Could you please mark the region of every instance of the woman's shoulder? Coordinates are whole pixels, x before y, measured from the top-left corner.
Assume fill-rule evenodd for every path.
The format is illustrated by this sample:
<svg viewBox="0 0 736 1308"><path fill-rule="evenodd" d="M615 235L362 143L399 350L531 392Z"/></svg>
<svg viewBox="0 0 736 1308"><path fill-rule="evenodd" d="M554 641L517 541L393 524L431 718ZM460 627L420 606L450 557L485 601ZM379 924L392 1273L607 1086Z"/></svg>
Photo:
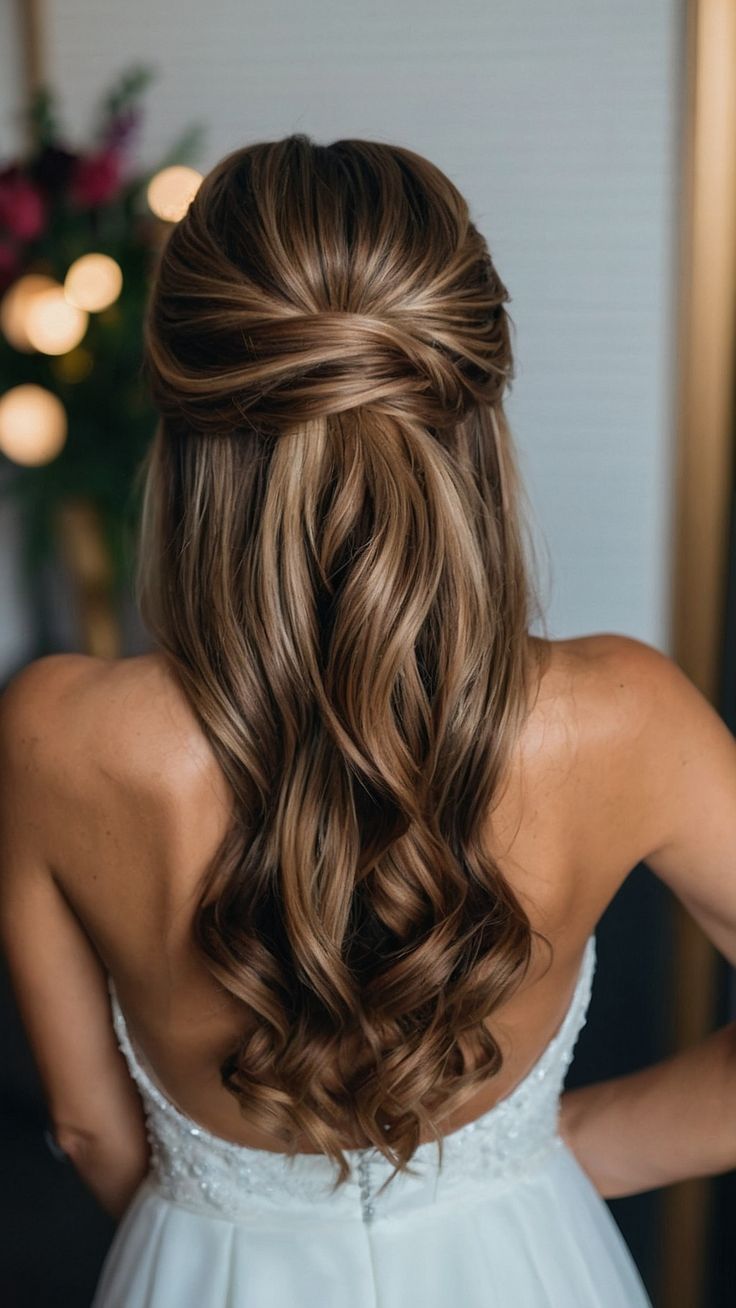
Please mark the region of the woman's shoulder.
<svg viewBox="0 0 736 1308"><path fill-rule="evenodd" d="M539 867L550 882L550 902L595 921L626 875L656 844L671 820L662 774L672 769L679 722L692 722L694 687L671 659L651 645L623 634L605 632L552 641L531 640L543 672L522 734L508 797L493 810L492 843L514 840L519 864L528 864L531 896L540 896ZM111 661L75 654L49 655L31 662L12 678L0 698L0 749L4 780L10 791L20 788L48 826L53 847L64 844L70 802L82 802L113 826L119 811L119 839L129 866L130 814L145 815L150 830L175 831L179 846L188 841L201 857L220 834L224 818L213 800L219 797L226 812L229 790L211 747L171 668L160 654L154 653Z"/></svg>
<svg viewBox="0 0 736 1308"><path fill-rule="evenodd" d="M632 636L616 632L606 631L548 641L531 636L531 643L540 650L540 660L545 668L543 683L548 678L547 696L564 694L566 690L586 689L593 693L608 694L617 687L631 694L648 694L654 689L656 679L677 666L668 655L653 645Z"/></svg>
<svg viewBox="0 0 736 1308"><path fill-rule="evenodd" d="M6 761L26 764L32 755L37 769L49 767L72 783L100 768L119 779L125 770L136 776L181 782L188 762L200 769L209 751L192 711L163 656L155 653L112 659L67 652L45 655L29 662L11 676L0 696L0 736Z"/></svg>
<svg viewBox="0 0 736 1308"><path fill-rule="evenodd" d="M674 709L684 676L672 659L654 646L631 636L614 632L601 632L549 641L533 637L531 641L541 671L527 724L526 749L538 747L543 735L548 747L552 742L551 729L555 726L575 752L602 745L607 756L617 742L624 752L634 743L644 724L667 698Z"/></svg>
<svg viewBox="0 0 736 1308"><path fill-rule="evenodd" d="M194 756L198 768L210 753L193 711L164 654L154 652L111 660L78 653L55 653L32 660L11 677L0 696L0 716L4 733L37 747L63 740L67 758L75 746L90 755L109 748L119 758L144 753L153 758L159 748L171 757L171 736L187 737L186 757ZM656 708L677 707L678 695L687 694L684 675L671 658L650 644L625 634L603 632L553 640L530 636L530 644L541 670L524 740L525 752L534 751L541 731L549 748L551 730L555 725L579 747L585 735L598 739L605 735L609 749L614 735L623 745Z"/></svg>
<svg viewBox="0 0 736 1308"><path fill-rule="evenodd" d="M616 632L602 632L543 643L539 664L543 667L533 707L528 717L528 741L538 746L542 736L551 744L551 728L556 724L572 751L589 762L599 750L602 764L622 762L631 773L638 763L656 766L655 750L668 747L661 726L668 722L674 732L686 714L696 688L674 659L655 646L637 638Z"/></svg>
<svg viewBox="0 0 736 1308"><path fill-rule="evenodd" d="M535 844L561 853L559 904L577 904L584 916L595 922L630 871L645 859L668 822L670 801L660 779L672 764L673 747L695 689L673 659L649 643L617 632L600 632L543 643L538 651L544 670L519 743L519 774L522 788L545 834Z"/></svg>
<svg viewBox="0 0 736 1308"><path fill-rule="evenodd" d="M655 646L637 638L614 632L602 632L551 642L545 671L540 680L535 713L530 714L531 735L548 730L551 722L559 720L574 751L588 764L598 752L601 767L622 765L630 777L635 777L638 764L649 769L658 765L658 754L667 754L682 722L688 718L694 698L704 699L674 659Z"/></svg>

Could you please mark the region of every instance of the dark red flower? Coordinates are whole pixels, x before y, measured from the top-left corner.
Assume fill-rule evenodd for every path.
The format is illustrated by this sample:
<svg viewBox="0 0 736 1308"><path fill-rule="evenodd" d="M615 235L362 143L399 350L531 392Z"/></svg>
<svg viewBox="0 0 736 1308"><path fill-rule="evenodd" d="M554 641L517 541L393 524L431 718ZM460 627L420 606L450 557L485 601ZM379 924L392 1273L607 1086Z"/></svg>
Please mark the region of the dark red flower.
<svg viewBox="0 0 736 1308"><path fill-rule="evenodd" d="M19 239L25 241L31 241L41 234L46 224L46 210L42 194L38 188L28 176L23 173L17 165L12 165L0 172L0 225Z"/></svg>
<svg viewBox="0 0 736 1308"><path fill-rule="evenodd" d="M109 148L105 148L79 158L74 163L70 178L70 197L79 207L92 207L104 204L113 198L119 189L121 182L121 160L117 151Z"/></svg>

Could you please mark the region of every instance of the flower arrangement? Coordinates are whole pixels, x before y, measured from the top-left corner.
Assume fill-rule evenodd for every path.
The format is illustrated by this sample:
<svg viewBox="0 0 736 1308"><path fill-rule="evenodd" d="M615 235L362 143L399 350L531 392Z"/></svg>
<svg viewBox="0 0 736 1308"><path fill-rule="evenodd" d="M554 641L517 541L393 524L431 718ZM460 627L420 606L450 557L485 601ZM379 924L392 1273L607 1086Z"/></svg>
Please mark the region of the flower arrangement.
<svg viewBox="0 0 736 1308"><path fill-rule="evenodd" d="M25 156L3 164L0 175L0 494L13 494L22 504L23 557L29 581L43 561L57 554L70 507L82 505L99 523L100 546L108 556L112 594L120 596L130 581L130 532L137 509L135 475L156 421L144 387L141 369L141 333L148 279L154 255L171 222L183 213L202 175L183 164L200 146L201 127L190 126L155 168L143 171L134 165L133 148L142 122L141 94L153 76L151 69L138 65L125 72L101 103L94 140L85 148L74 148L59 127L54 97L45 87L36 94L28 110L30 144Z"/></svg>

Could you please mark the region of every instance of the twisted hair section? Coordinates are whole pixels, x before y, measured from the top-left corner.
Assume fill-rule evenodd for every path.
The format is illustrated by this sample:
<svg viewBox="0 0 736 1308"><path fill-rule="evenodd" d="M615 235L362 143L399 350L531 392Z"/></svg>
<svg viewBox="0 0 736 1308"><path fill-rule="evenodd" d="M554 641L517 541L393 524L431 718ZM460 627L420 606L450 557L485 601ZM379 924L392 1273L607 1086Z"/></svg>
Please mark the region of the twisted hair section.
<svg viewBox="0 0 736 1308"><path fill-rule="evenodd" d="M230 785L233 820L204 877L193 936L212 975L243 1007L243 1039L223 1056L222 1079L250 1123L273 1134L290 1154L309 1147L333 1158L339 1186L350 1174L345 1148L374 1143L399 1171L407 1168L420 1139L442 1137L440 1120L501 1066L502 1056L487 1020L522 982L530 962L533 932L527 914L487 849L489 826L538 680L527 631L536 611L520 504L523 493L502 401L512 370L507 294L459 191L433 163L402 147L351 139L323 146L298 135L233 151L213 168L163 246L151 288L145 327L146 368L160 420L146 463L137 592L144 619L178 675Z"/></svg>

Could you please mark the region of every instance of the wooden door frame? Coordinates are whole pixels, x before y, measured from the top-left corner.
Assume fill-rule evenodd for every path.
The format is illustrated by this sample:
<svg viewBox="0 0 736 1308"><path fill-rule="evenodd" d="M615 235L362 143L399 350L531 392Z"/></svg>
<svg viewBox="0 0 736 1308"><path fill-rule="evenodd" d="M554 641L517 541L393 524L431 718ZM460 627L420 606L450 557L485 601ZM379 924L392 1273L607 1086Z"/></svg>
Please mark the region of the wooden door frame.
<svg viewBox="0 0 736 1308"><path fill-rule="evenodd" d="M685 37L683 55L675 409L674 431L676 446L671 607L671 655L718 710L722 686L731 502L734 484L734 371L736 363L736 6L732 0L684 0ZM669 1186L663 1195L662 1282L658 1301L666 1308L689 1308L704 1301L713 1184L707 1178ZM670 992L673 998L672 1047L676 1050L698 1042L715 1026L719 956L713 945L676 900L673 906L673 954Z"/></svg>
<svg viewBox="0 0 736 1308"><path fill-rule="evenodd" d="M18 0L17 11L19 28L21 39L24 71L23 90L27 100L44 84L47 72L45 55L43 0Z"/></svg>

